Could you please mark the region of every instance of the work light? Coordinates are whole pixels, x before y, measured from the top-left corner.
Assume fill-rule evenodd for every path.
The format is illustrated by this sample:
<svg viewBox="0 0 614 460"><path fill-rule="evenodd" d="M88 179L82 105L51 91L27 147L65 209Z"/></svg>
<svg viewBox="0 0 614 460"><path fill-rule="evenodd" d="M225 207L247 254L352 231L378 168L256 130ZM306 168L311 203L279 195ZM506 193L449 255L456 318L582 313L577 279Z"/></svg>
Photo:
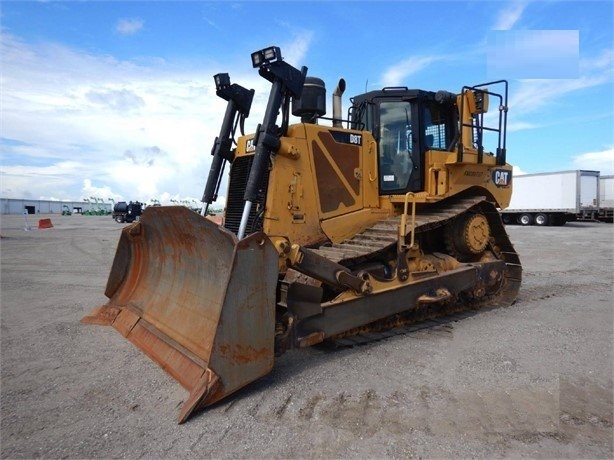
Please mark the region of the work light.
<svg viewBox="0 0 614 460"><path fill-rule="evenodd" d="M222 89L223 88L230 86L230 78L228 73L220 73L215 75L214 74L214 79L216 86L216 91L218 91Z"/></svg>
<svg viewBox="0 0 614 460"><path fill-rule="evenodd" d="M260 67L266 64L268 64L282 60L281 52L279 47L273 46L255 52L251 54L252 63L254 68Z"/></svg>

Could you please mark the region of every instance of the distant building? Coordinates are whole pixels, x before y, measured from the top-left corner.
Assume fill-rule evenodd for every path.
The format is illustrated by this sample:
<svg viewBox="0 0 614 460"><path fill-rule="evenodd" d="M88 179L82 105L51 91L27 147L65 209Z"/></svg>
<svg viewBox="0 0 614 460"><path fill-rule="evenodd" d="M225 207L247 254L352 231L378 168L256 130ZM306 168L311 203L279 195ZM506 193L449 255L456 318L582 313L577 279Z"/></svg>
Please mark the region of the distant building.
<svg viewBox="0 0 614 460"><path fill-rule="evenodd" d="M95 211L102 209L108 213L112 212L112 203L89 203L82 201L62 201L42 200L24 199L0 198L0 214L62 214L63 210L69 209L71 213L82 213L88 211Z"/></svg>

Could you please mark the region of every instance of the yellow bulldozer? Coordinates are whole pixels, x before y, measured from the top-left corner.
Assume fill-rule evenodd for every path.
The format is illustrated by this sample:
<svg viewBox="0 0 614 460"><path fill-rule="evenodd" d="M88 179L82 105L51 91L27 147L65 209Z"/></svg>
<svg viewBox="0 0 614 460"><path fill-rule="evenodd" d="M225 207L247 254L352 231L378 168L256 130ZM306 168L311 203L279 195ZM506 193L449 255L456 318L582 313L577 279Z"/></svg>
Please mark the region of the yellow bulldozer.
<svg viewBox="0 0 614 460"><path fill-rule="evenodd" d="M254 92L231 82L228 73L214 75L217 94L228 102L219 136L215 139L201 214L180 206L148 207L136 223L123 228L105 291L109 301L84 318L82 322L113 326L180 383L190 394L180 410L179 422L272 371L276 357L288 350L364 335L463 310L512 305L521 284L521 265L497 212L509 205L512 189L512 167L506 163L507 81L462 87L459 93L390 87L355 96L344 115L341 102L346 82L341 78L332 94L332 118L327 118L325 82L283 61L279 47L270 47L252 53L252 66L272 84L264 116L253 135L244 135L244 120L249 114ZM227 163L229 167L227 197L222 225L205 217L210 204L216 200ZM494 100L497 113L486 114ZM290 124L290 112L301 121Z"/></svg>

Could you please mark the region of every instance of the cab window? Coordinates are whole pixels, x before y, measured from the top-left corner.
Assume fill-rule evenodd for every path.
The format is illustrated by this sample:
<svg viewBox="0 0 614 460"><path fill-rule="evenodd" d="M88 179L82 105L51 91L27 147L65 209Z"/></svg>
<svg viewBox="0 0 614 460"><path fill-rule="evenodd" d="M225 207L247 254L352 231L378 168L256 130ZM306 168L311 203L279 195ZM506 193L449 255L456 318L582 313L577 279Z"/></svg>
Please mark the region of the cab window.
<svg viewBox="0 0 614 460"><path fill-rule="evenodd" d="M451 142L451 133L449 119L449 113L445 111L443 106L434 103L425 105L423 111L425 131L425 144L426 150L433 149L437 149L446 150Z"/></svg>

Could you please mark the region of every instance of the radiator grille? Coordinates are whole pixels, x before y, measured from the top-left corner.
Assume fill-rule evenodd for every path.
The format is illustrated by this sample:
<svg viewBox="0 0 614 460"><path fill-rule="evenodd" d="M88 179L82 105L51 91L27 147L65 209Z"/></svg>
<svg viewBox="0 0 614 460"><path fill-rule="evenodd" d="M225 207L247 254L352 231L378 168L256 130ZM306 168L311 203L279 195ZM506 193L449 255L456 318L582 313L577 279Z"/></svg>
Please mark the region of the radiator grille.
<svg viewBox="0 0 614 460"><path fill-rule="evenodd" d="M224 223L225 228L231 231L236 235L238 232L245 202L243 198L254 156L236 157L231 165L229 184ZM253 203L251 209L246 229L247 234L262 230L262 218L264 214L264 206L266 202L266 192L268 187L269 169L267 168L263 182L258 194L257 201Z"/></svg>

